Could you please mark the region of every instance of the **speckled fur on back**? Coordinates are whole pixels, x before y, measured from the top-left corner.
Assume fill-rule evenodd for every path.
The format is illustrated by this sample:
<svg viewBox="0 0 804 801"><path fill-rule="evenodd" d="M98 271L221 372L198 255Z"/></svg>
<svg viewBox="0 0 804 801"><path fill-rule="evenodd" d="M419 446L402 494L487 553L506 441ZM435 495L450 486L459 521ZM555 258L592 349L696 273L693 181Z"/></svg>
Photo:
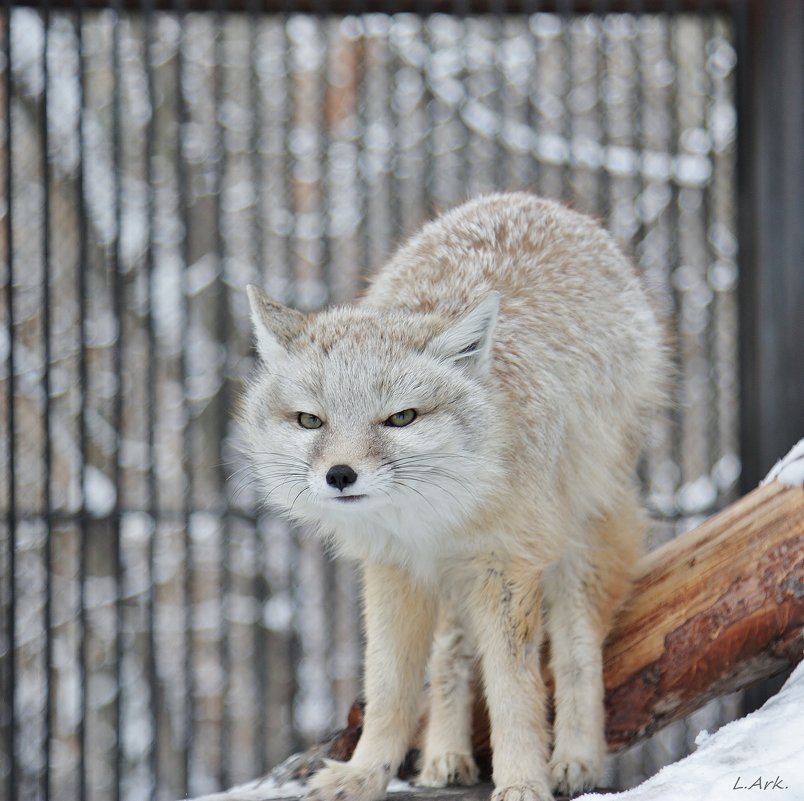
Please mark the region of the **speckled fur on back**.
<svg viewBox="0 0 804 801"><path fill-rule="evenodd" d="M604 756L601 646L640 550L644 525L634 486L633 471L651 417L660 403L668 367L660 329L637 274L598 224L555 203L521 193L478 198L436 219L397 251L357 303L309 316L284 308L251 287L250 298L261 364L246 394L242 420L257 476L272 507L317 529L339 551L362 562L365 584L367 725L351 762L331 764L313 779L311 799L380 799L408 744L425 662L435 635L430 667L433 700L420 780L432 786L476 780L469 742L469 678L478 656L490 712L496 800L549 799L552 787L572 793L599 781ZM556 713L551 758L538 655L543 630L550 636Z"/></svg>

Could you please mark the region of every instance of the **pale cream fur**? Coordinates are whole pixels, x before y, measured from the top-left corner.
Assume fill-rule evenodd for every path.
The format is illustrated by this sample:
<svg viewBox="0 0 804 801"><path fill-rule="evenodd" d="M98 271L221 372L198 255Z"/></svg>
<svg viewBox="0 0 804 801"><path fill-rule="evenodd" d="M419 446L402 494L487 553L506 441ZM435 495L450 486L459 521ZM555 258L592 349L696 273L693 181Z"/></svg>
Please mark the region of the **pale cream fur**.
<svg viewBox="0 0 804 801"><path fill-rule="evenodd" d="M312 779L309 799L367 801L381 798L410 741L427 657L435 634L431 663L432 705L419 782L432 786L475 782L477 773L470 751L471 676L477 658L490 713L495 801L546 801L552 789L574 793L599 781L604 757L601 648L639 552L645 527L632 475L651 414L661 402L667 367L660 328L637 275L607 234L593 221L552 202L521 193L483 197L457 208L428 225L394 255L358 304L307 316L285 309L251 288L252 313L262 365L246 395L242 417L255 467L269 504L293 518L317 527L338 551L361 561L365 573L366 675L365 731L349 764L331 763ZM544 636L549 636L556 711L551 750L539 653ZM355 468L355 484L338 488L327 481L327 471L337 463ZM399 429L384 424L391 414L413 407L419 417ZM298 425L299 411L318 416L322 427L310 431Z"/></svg>

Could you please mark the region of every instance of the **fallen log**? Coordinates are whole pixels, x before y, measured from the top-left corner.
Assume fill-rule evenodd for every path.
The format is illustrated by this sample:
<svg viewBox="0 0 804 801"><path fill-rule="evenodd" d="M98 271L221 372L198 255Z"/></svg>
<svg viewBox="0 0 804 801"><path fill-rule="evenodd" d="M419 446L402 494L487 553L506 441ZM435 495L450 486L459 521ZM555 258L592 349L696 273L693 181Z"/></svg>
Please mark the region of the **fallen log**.
<svg viewBox="0 0 804 801"><path fill-rule="evenodd" d="M775 482L756 490L691 531L647 555L640 564L631 601L621 616L604 652L604 676L607 710L606 733L609 746L613 751L649 735L672 721L682 718L715 697L736 691L799 662L804 654L804 488L786 488Z"/></svg>
<svg viewBox="0 0 804 801"><path fill-rule="evenodd" d="M690 531L645 556L639 566L630 598L604 648L604 682L606 690L606 736L610 751L616 751L650 735L671 722L684 717L713 698L741 689L799 662L804 654L804 489L786 487L776 481L759 488ZM322 757L348 760L360 735L363 708L357 701L350 711L348 725L327 742L278 766L277 779L302 778L317 769ZM475 707L473 749L480 768L490 765L488 719L482 702Z"/></svg>

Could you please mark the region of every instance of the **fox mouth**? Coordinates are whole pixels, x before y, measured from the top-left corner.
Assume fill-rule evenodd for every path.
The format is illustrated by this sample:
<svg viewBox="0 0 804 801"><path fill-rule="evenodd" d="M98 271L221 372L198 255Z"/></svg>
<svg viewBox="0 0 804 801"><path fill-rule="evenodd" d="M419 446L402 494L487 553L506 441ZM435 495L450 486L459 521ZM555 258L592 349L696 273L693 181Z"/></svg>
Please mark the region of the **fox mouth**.
<svg viewBox="0 0 804 801"><path fill-rule="evenodd" d="M345 503L355 502L367 497L363 494L354 494L352 495L343 495L334 497L333 500L338 502Z"/></svg>

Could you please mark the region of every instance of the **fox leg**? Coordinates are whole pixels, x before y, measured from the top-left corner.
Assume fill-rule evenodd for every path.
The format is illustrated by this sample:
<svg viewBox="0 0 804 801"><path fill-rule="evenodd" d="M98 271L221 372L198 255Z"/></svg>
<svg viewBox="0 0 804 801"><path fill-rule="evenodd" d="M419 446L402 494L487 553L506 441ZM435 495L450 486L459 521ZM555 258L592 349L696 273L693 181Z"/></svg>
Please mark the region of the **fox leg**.
<svg viewBox="0 0 804 801"><path fill-rule="evenodd" d="M540 669L539 654L541 642L540 573L533 565L509 560L502 562L490 556L479 564L468 591L467 623L471 623L478 647L489 714L495 790L490 801L550 801L552 797L547 766L548 744L544 685Z"/></svg>
<svg viewBox="0 0 804 801"><path fill-rule="evenodd" d="M443 787L449 785L469 785L478 782L478 773L471 749L472 700L472 685L474 654L466 632L448 604L444 601L440 608L430 665L430 698L429 713L420 773L416 784L432 787Z"/></svg>
<svg viewBox="0 0 804 801"><path fill-rule="evenodd" d="M627 593L631 574L641 549L644 527L642 513L633 497L629 496L614 513L591 522L586 545L569 553L545 573L546 626L550 640L551 667L555 684L554 746L550 767L553 787L560 793L573 794L594 787L602 778L606 748L604 732L604 695L602 661L603 643L611 627L613 615Z"/></svg>
<svg viewBox="0 0 804 801"><path fill-rule="evenodd" d="M365 565L365 607L364 612L366 631L365 682L366 705L362 735L349 762L344 763L327 760L326 766L311 779L307 801L377 801L384 798L388 782L394 776L408 749L417 719L425 665L431 642L435 615L435 604L430 592L413 582L402 569L386 565Z"/></svg>
<svg viewBox="0 0 804 801"><path fill-rule="evenodd" d="M554 788L561 793L573 794L596 785L601 777L605 753L602 667L602 643L604 634L596 624L589 608L589 600L584 594L584 577L576 575L574 569L563 562L551 569L545 584L545 593L549 600L547 608L547 628L550 639L551 668L555 683L554 745L551 763L551 775Z"/></svg>

